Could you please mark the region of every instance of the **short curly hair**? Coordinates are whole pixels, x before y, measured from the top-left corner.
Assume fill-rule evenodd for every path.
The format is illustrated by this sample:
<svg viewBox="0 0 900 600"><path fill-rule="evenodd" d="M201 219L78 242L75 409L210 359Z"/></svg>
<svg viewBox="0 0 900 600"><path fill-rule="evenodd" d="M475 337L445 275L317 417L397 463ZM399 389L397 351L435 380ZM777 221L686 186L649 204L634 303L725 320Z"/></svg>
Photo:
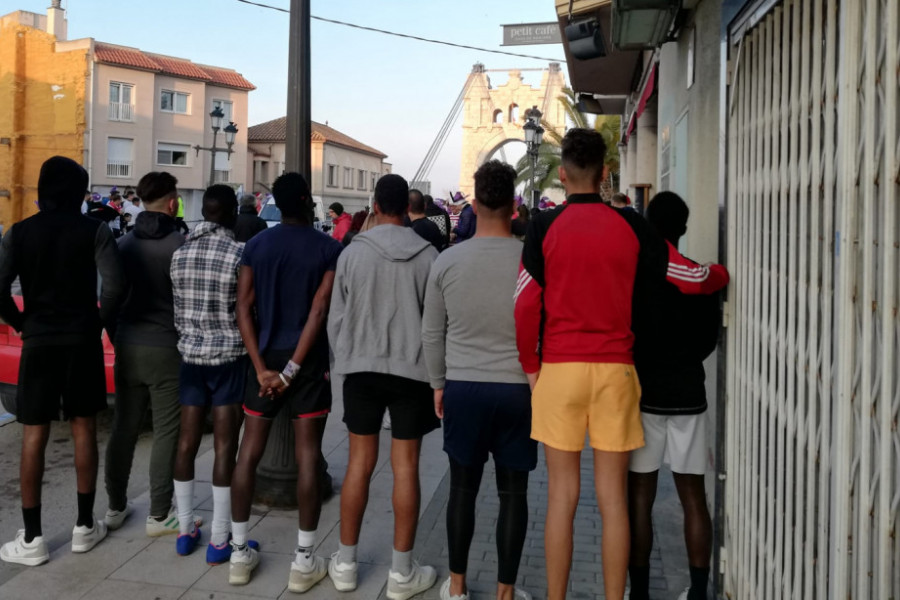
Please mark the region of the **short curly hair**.
<svg viewBox="0 0 900 600"><path fill-rule="evenodd" d="M607 149L605 141L600 133L592 129L580 128L575 128L568 131L563 139L561 149L561 164L571 175L578 179L590 177L592 181L598 181L602 176Z"/></svg>
<svg viewBox="0 0 900 600"><path fill-rule="evenodd" d="M474 175L475 197L479 205L493 211L507 209L512 212L514 204L516 171L509 165L498 160L491 160L480 166Z"/></svg>

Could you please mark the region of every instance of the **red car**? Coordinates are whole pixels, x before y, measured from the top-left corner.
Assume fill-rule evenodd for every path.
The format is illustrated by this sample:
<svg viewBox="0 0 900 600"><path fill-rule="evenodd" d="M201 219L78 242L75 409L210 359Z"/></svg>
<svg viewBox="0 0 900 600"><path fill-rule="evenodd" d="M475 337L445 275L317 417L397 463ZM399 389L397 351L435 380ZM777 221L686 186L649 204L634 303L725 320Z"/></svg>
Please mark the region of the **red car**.
<svg viewBox="0 0 900 600"><path fill-rule="evenodd" d="M15 413L15 397L17 385L22 343L21 338L12 327L0 322L0 400L4 409L11 413ZM104 330L103 339L104 359L108 399L111 399L115 391L114 382L114 350ZM24 302L20 296L13 297L21 310Z"/></svg>

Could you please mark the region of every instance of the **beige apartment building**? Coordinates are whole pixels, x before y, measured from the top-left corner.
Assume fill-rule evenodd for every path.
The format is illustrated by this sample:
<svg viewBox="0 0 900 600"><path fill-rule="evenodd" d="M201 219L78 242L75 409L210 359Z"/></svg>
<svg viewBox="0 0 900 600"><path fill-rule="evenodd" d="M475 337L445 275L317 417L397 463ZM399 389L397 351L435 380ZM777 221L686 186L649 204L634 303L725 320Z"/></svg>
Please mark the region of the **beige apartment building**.
<svg viewBox="0 0 900 600"><path fill-rule="evenodd" d="M142 175L150 171L167 170L177 177L188 221L200 220L200 199L214 169L214 181L249 188L247 146L248 92L256 88L240 74L230 69L193 63L189 60L96 41L92 38L67 41L65 12L55 0L45 15L20 10L0 17L0 99L0 104L12 108L0 116L0 139L10 140L0 152L0 223L20 220L34 211L32 199L36 196L36 174L42 161L56 153L79 160L89 172L91 191L106 195L112 187L135 186ZM210 113L218 106L224 111L223 127L233 120L238 129L231 156L218 152L214 166L210 152L195 150L195 146L212 147L213 135ZM219 132L216 146L225 148L225 133Z"/></svg>
<svg viewBox="0 0 900 600"><path fill-rule="evenodd" d="M311 140L311 190L315 200L327 212L327 207L334 202L340 202L349 213L361 210L370 205L376 182L384 174L391 173L391 164L384 162L386 154L326 125L313 122ZM273 180L284 171L285 159L286 117L249 127L248 140L250 157L246 178L253 192L270 193Z"/></svg>

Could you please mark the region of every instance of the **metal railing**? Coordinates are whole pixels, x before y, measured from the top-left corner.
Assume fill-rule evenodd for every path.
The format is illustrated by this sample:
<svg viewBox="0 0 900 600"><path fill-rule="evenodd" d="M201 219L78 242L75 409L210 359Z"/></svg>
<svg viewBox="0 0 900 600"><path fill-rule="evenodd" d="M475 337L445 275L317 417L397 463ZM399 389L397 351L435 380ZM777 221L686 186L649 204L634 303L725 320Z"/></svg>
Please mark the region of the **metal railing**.
<svg viewBox="0 0 900 600"><path fill-rule="evenodd" d="M900 599L900 536L896 536L900 493L900 393L898 297L900 166L900 87L896 74L900 58L900 4L894 0L783 0L728 45L734 68L728 100L727 244L728 266L733 278L728 297L725 455L724 592L729 599Z"/></svg>
<svg viewBox="0 0 900 600"><path fill-rule="evenodd" d="M107 176L114 178L127 178L131 177L132 169L132 161L118 160L110 160L107 161Z"/></svg>
<svg viewBox="0 0 900 600"><path fill-rule="evenodd" d="M109 102L108 113L109 120L130 122L134 121L134 104Z"/></svg>

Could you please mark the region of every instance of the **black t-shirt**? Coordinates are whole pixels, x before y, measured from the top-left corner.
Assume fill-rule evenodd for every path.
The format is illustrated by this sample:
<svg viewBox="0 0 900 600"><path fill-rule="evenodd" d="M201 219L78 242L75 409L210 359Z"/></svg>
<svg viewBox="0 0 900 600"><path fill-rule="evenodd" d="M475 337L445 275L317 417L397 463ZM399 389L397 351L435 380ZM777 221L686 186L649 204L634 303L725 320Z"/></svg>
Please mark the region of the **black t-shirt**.
<svg viewBox="0 0 900 600"><path fill-rule="evenodd" d="M427 218L421 218L411 222L411 228L421 237L430 243L440 252L444 246L444 239L437 225Z"/></svg>

